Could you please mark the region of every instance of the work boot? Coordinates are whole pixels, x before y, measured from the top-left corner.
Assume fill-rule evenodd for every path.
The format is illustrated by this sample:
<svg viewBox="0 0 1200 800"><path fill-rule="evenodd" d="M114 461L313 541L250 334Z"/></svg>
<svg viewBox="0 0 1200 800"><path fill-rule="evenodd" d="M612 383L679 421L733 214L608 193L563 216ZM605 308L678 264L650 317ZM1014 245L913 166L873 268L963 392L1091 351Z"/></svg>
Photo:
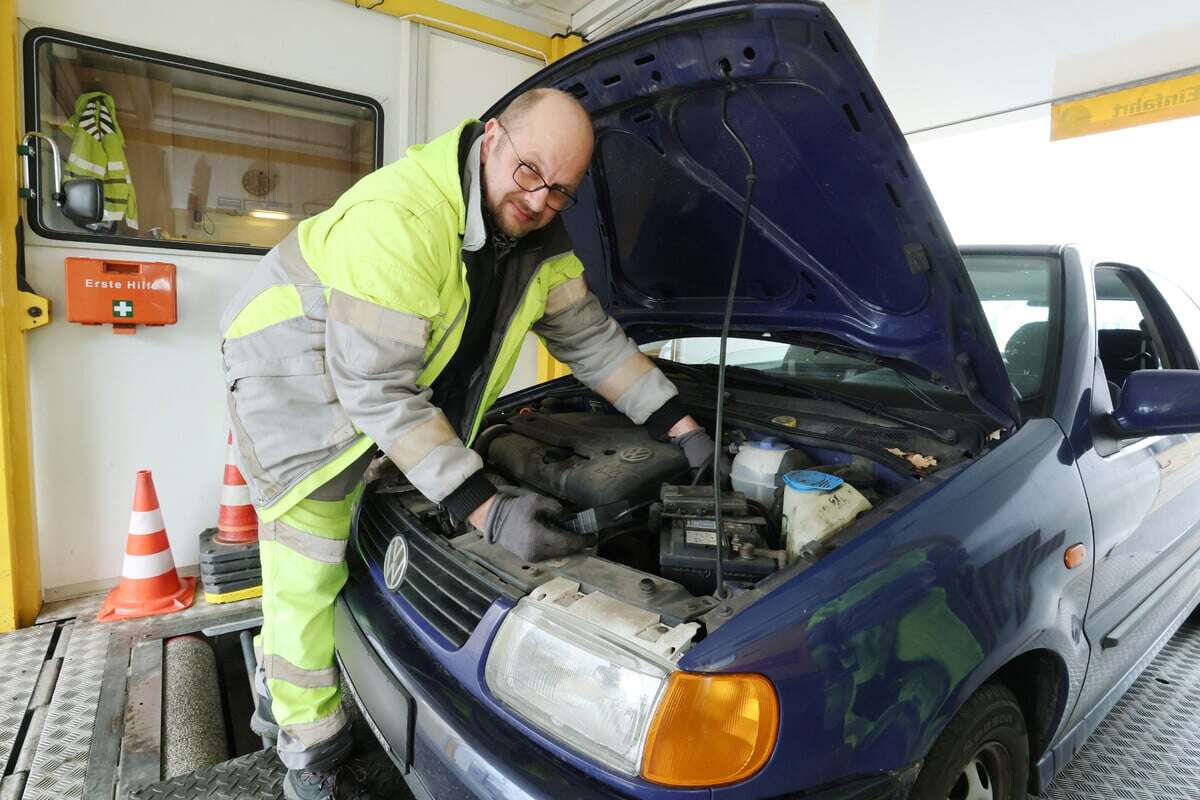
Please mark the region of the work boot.
<svg viewBox="0 0 1200 800"><path fill-rule="evenodd" d="M254 689L256 696L255 709L250 721L250 727L253 732L260 737L267 740L273 745L278 738L279 732L278 724L271 711L271 699L266 686L265 674L260 668L256 672Z"/></svg>
<svg viewBox="0 0 1200 800"><path fill-rule="evenodd" d="M350 769L349 765L344 764L329 771L288 770L284 782L284 795L287 800L370 800L370 795L361 779Z"/></svg>

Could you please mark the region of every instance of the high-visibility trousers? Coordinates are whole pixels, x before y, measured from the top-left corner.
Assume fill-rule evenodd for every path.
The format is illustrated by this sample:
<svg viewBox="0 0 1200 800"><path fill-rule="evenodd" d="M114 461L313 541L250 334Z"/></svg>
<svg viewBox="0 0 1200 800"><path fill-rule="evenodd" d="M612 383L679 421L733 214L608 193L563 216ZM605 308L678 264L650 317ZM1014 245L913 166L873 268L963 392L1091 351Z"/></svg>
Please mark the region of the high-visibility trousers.
<svg viewBox="0 0 1200 800"><path fill-rule="evenodd" d="M333 605L348 576L345 556L353 510L363 490L362 477L371 456L370 452L273 521L260 523L260 552L263 586L262 608L264 620L260 640L262 655L260 666L265 675L271 711L280 728L276 748L280 758L289 769L330 769L347 756L351 745L346 715L341 706L340 683L334 656Z"/></svg>

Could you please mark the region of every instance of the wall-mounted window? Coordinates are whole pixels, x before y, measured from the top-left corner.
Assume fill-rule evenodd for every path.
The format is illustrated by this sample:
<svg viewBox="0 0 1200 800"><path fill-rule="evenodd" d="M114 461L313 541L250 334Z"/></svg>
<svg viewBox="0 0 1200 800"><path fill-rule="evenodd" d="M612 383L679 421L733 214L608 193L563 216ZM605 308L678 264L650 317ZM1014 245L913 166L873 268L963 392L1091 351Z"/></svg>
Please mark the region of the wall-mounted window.
<svg viewBox="0 0 1200 800"><path fill-rule="evenodd" d="M28 217L36 232L49 238L253 252L274 246L301 220L328 208L345 189L382 163L382 109L373 99L43 28L31 31L25 39L26 125L54 137L62 153L64 177L96 177L105 183L105 221L85 229L68 220L49 198L52 175L48 148L40 150L40 199L31 201Z"/></svg>

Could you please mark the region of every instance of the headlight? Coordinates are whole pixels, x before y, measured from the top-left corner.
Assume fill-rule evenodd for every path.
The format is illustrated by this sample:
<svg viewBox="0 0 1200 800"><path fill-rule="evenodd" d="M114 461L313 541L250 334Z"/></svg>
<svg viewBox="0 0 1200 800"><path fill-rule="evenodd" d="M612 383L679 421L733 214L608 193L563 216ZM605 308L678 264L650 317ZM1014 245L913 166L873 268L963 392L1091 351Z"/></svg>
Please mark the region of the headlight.
<svg viewBox="0 0 1200 800"><path fill-rule="evenodd" d="M762 675L746 673L691 673L677 669L671 660L685 650L699 628L695 623L664 626L657 615L599 593L580 593L578 584L557 577L521 601L506 616L491 647L485 669L485 680L492 693L527 721L573 749L618 772L668 786L690 787L722 785L744 780L763 768L774 750L779 728L779 703L773 685Z"/></svg>
<svg viewBox="0 0 1200 800"><path fill-rule="evenodd" d="M628 776L638 775L645 740L660 697L672 668L670 663L640 652L616 636L573 615L523 600L507 615L491 647L485 670L486 683L493 694L537 727L575 749Z"/></svg>

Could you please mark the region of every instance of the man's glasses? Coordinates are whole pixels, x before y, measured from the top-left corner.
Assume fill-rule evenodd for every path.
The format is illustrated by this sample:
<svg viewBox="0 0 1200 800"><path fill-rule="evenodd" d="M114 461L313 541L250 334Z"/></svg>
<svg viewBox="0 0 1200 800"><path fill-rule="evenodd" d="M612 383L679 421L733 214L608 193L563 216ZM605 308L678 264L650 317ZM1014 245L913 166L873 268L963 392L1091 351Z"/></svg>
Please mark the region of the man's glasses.
<svg viewBox="0 0 1200 800"><path fill-rule="evenodd" d="M529 164L522 159L513 142L511 136L501 123L497 120L498 125L508 140L518 161L518 165L515 169L513 175L514 182L523 190L528 192L547 191L547 205L552 209L559 212L567 210L574 206L577 201L576 197L561 187L548 184L535 167Z"/></svg>

